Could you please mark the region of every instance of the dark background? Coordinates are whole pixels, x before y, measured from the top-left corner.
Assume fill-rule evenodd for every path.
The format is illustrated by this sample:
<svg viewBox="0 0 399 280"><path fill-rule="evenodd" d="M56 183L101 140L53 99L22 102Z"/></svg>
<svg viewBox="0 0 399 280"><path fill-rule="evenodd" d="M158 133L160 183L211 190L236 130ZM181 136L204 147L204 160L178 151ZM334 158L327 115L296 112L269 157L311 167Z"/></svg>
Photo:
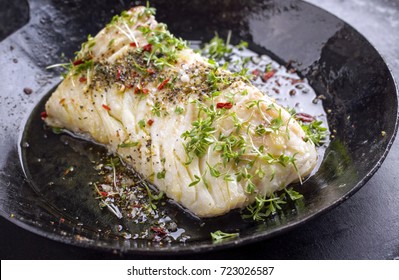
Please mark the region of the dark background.
<svg viewBox="0 0 399 280"><path fill-rule="evenodd" d="M215 258L230 259L399 259L399 189L398 185L399 155L399 140L393 143L391 151L379 170L365 186L346 202L325 214L289 232L265 241L237 248L209 253L196 255L180 256L185 259L210 259ZM361 33L378 49L389 65L395 77L399 77L399 0L309 0L308 1L329 11L349 23ZM0 259L80 259L93 258L98 259L121 258L150 258L146 256L133 255L124 256L74 247L46 239L24 230L0 218ZM19 25L23 23L23 18L16 20L9 19L10 25L0 28L0 39L8 35L8 27L12 30L12 24ZM6 10L0 6L0 17L4 19L8 16Z"/></svg>

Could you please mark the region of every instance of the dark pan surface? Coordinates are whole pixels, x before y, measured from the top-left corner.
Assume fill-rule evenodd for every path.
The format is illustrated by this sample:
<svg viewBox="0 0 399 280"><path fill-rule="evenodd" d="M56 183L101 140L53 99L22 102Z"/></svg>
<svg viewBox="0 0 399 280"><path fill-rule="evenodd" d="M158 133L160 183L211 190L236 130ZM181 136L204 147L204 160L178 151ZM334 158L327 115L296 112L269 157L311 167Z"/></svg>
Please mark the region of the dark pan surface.
<svg viewBox="0 0 399 280"><path fill-rule="evenodd" d="M110 1L60 1L41 0L30 2L30 20L26 25L1 42L0 47L1 78L0 83L1 126L0 133L0 214L22 227L52 239L80 246L100 248L125 252L160 253L194 252L234 246L268 238L294 227L344 201L364 184L375 172L385 157L396 133L397 123L397 95L394 81L382 58L361 35L339 19L319 9L300 1L217 1L204 5L204 1L190 1L185 4L168 1L153 1L154 6L158 8L157 19L167 23L173 33L186 39L198 40L211 38L215 30L224 35L229 29L237 37L249 41L256 51L273 55L283 63L294 59L299 72L307 78L318 93L325 95L324 107L333 111L328 120L332 129L338 131L326 152L321 169L303 186L304 204L295 215L288 215L263 224L242 223L234 214L209 221L209 230L216 226L221 229L241 228L240 239L214 244L208 239L199 238L183 245L178 243L163 247L137 240L125 241L118 240L91 228L80 227L72 210L79 211L79 201L70 199L77 205L69 204L66 211L60 206L49 204L45 196L38 195L25 177L19 158L21 132L33 108L59 81L58 75L45 70L45 66L58 62L62 52L70 58L89 33L94 35L116 13L130 7L130 3ZM26 15L26 6L9 7L18 15ZM79 213L79 219L96 219L83 213ZM26 86L34 91L29 95L22 92ZM66 220L60 223L60 217Z"/></svg>

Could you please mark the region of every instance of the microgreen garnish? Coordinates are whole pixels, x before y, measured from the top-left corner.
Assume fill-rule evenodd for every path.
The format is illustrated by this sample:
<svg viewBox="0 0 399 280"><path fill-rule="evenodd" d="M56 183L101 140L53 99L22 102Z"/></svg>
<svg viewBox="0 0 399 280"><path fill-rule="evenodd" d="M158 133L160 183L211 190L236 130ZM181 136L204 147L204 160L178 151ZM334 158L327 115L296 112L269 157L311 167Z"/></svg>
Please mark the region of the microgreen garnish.
<svg viewBox="0 0 399 280"><path fill-rule="evenodd" d="M166 170L164 168L162 171L157 173L157 179L164 179L166 174Z"/></svg>
<svg viewBox="0 0 399 280"><path fill-rule="evenodd" d="M191 163L194 157L194 156L201 157L207 152L207 147L215 141L213 135L216 130L213 126L214 119L212 117L208 117L204 119L203 118L199 118L192 123L192 129L183 133L181 137L185 140L189 140L184 145L185 150L187 154L188 158L186 162L187 165Z"/></svg>
<svg viewBox="0 0 399 280"><path fill-rule="evenodd" d="M138 28L146 38L150 46L151 46L150 51L144 53L144 61L146 62L147 66L151 63L153 63L155 67L162 70L165 66L172 67L177 60L177 52L187 47L186 42L173 36L166 28L164 24L159 24L155 29L151 29L146 26L142 26Z"/></svg>
<svg viewBox="0 0 399 280"><path fill-rule="evenodd" d="M234 238L239 236L239 233L227 233L221 231L221 230L217 230L219 231L211 232L210 234L213 241L220 241L225 239Z"/></svg>
<svg viewBox="0 0 399 280"><path fill-rule="evenodd" d="M184 112L184 108L179 106L177 106L174 111L175 113L179 115L183 113Z"/></svg>
<svg viewBox="0 0 399 280"><path fill-rule="evenodd" d="M152 107L152 113L158 117L162 116L161 115L161 109L160 105L161 106L159 102L156 102Z"/></svg>
<svg viewBox="0 0 399 280"><path fill-rule="evenodd" d="M231 31L229 31L226 41L220 38L218 34L216 32L215 38L211 39L209 43L205 44L203 51L205 55L212 59L220 59L229 54L232 52L232 48L229 46L231 35Z"/></svg>
<svg viewBox="0 0 399 280"><path fill-rule="evenodd" d="M192 181L189 185L189 187L197 185L201 180L201 177L197 176L199 175L194 175L194 181Z"/></svg>
<svg viewBox="0 0 399 280"><path fill-rule="evenodd" d="M215 145L214 150L219 152L225 166L228 162L232 161L237 164L240 160L242 155L246 152L246 142L243 136L234 134L226 135L221 134L218 139Z"/></svg>
<svg viewBox="0 0 399 280"><path fill-rule="evenodd" d="M322 121L319 121L315 120L310 123L301 123L301 126L303 130L304 130L306 134L306 139L305 137L304 141L311 141L317 146L318 146L322 145L327 136L327 128L322 126L323 125Z"/></svg>
<svg viewBox="0 0 399 280"><path fill-rule="evenodd" d="M224 85L228 84L229 81L219 72L217 67L215 67L208 72L207 79L206 81L213 91L220 93L218 90L219 89L219 85Z"/></svg>
<svg viewBox="0 0 399 280"><path fill-rule="evenodd" d="M217 110L214 105L208 107L203 103L197 100L193 102L197 105L199 110L198 119L192 123L192 129L185 132L182 135L183 140L188 140L184 145L184 147L188 157L186 164L190 164L193 160L194 156L201 157L206 153L208 148L211 144L215 142L214 132L215 134L216 130L213 123L223 115L223 111Z"/></svg>
<svg viewBox="0 0 399 280"><path fill-rule="evenodd" d="M146 6L141 14L139 14L139 18L143 17L144 16L148 17L151 16L155 15L156 13L156 9L153 7L151 7L149 1L147 1L146 4Z"/></svg>
<svg viewBox="0 0 399 280"><path fill-rule="evenodd" d="M144 182L143 183L146 189L149 199L149 207L154 210L158 209L157 208L157 205L153 202L158 200L162 199L163 195L163 192L161 192L157 195L154 195L148 185Z"/></svg>
<svg viewBox="0 0 399 280"><path fill-rule="evenodd" d="M52 132L55 134L60 134L64 132L65 131L61 128L57 127L52 127Z"/></svg>
<svg viewBox="0 0 399 280"><path fill-rule="evenodd" d="M260 136L265 134L267 131L264 125L260 124L257 127L256 125L255 132L256 134Z"/></svg>
<svg viewBox="0 0 399 280"><path fill-rule="evenodd" d="M243 215L243 218L251 218L254 220L263 220L267 217L275 213L276 213L277 210L281 210L281 205L286 203L283 196L276 196L275 194L271 194L270 197L258 196L255 199L255 203L251 205L249 205L246 209L248 210L249 214L247 214Z"/></svg>
<svg viewBox="0 0 399 280"><path fill-rule="evenodd" d="M284 190L288 195L292 201L299 200L297 199L302 199L303 197L304 196L291 188L287 189L286 187Z"/></svg>
<svg viewBox="0 0 399 280"><path fill-rule="evenodd" d="M295 202L294 201L302 199L303 195L300 194L296 191L291 188L284 188L283 192L280 192L280 194L274 193L268 196L264 196L260 195L256 196L255 201L252 205L246 206L247 213L243 214L243 218L247 218L259 221L263 221L268 217L274 214L278 211L282 211L282 205L286 204L289 201Z"/></svg>
<svg viewBox="0 0 399 280"><path fill-rule="evenodd" d="M126 20L130 17L127 11L121 11L123 12L119 15L114 15L110 22L107 24L106 28L110 28L110 27L114 26L124 20Z"/></svg>
<svg viewBox="0 0 399 280"><path fill-rule="evenodd" d="M139 145L139 142L125 142L117 145L119 146L117 147L122 148L126 148L135 147Z"/></svg>
<svg viewBox="0 0 399 280"><path fill-rule="evenodd" d="M275 118L271 120L271 122L269 128L270 129L275 133L278 132L281 126L284 125L284 122L281 115L281 109L279 109L279 112L278 117Z"/></svg>
<svg viewBox="0 0 399 280"><path fill-rule="evenodd" d="M140 128L142 129L146 126L145 119L144 121L143 119L138 122Z"/></svg>
<svg viewBox="0 0 399 280"><path fill-rule="evenodd" d="M265 72L267 73L272 71L272 64L270 63L268 63L265 68Z"/></svg>
<svg viewBox="0 0 399 280"><path fill-rule="evenodd" d="M218 171L217 166L220 164L216 164L215 166L208 165L210 164L207 162L206 163L210 171L211 176L215 177L217 178L221 176L221 174L219 170Z"/></svg>

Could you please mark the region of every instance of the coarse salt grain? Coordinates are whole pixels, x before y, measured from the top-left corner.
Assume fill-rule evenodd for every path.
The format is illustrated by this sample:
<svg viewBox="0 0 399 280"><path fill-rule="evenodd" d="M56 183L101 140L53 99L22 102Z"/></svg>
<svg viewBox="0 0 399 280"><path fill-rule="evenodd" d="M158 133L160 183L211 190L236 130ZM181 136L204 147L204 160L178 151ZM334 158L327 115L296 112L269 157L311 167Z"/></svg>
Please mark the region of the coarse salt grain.
<svg viewBox="0 0 399 280"><path fill-rule="evenodd" d="M188 75L187 74L183 74L181 77L181 81L185 83L188 83L190 79Z"/></svg>

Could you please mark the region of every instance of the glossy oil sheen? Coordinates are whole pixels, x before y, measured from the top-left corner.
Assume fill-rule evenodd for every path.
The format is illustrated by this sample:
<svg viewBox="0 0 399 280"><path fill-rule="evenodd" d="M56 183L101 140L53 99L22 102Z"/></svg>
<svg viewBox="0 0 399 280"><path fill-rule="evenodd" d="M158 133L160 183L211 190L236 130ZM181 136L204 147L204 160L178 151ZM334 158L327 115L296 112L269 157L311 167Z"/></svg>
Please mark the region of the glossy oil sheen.
<svg viewBox="0 0 399 280"><path fill-rule="evenodd" d="M44 67L57 62L62 51L70 58L88 33L95 34L113 15L128 7L121 2L101 1L94 5L85 1L64 2L44 0L30 2L31 19L28 24L0 43L1 62L8 66L1 68L0 95L1 114L0 135L0 213L20 226L49 238L76 245L128 252L168 253L201 251L232 246L265 239L299 225L306 226L305 221L327 210L348 197L368 180L384 159L396 133L397 123L397 95L395 85L389 70L378 53L362 36L342 21L321 10L300 1L213 1L207 5L200 1L191 1L187 4L164 1L152 1L158 9L158 20L167 23L173 33L186 39L199 40L210 39L216 29L223 37L230 30L239 38L252 42L252 49L258 53L266 53L282 63L294 60L300 73L307 78L317 94L325 95L324 108L333 110L328 119L331 128L338 131L326 152L320 170L302 187L306 198L303 205L292 215L286 215L265 224L244 223L234 212L229 219L222 218L213 220L207 225L225 229L239 227L242 233L238 239L215 244L209 240L195 239L185 244L174 244L163 247L138 240L132 241L117 240L107 233L107 226L101 228L104 221L98 221L98 227L80 226L77 218L94 223L92 215L84 216L87 210L77 214L72 210L69 217L61 217L58 209L63 207L70 211L78 206L61 200L55 206L48 201L53 194L39 195L37 191L45 185L29 185L23 171L19 159L18 149L25 147L20 135L33 108L59 81L57 74L45 72ZM23 88L29 86L34 92L28 96L23 93ZM70 188L65 194L76 195ZM19 63L13 63L12 58L17 58ZM90 15L84 14L88 9L92 11ZM41 179L44 184L46 179L43 174ZM37 137L44 137L39 131ZM45 172L43 165L39 172Z"/></svg>
<svg viewBox="0 0 399 280"><path fill-rule="evenodd" d="M201 219L192 215L174 202L165 198L158 204L158 211L154 218L146 216L145 220L127 218L125 212L121 220L105 208L100 211L98 195L93 186L93 182L101 182L102 179L96 167L104 157L112 157L107 152L106 148L65 133L55 134L49 127L45 126L41 118L41 112L45 111L45 105L52 91L40 101L31 114L25 126L21 141L21 155L23 168L29 183L38 195L42 196L46 202L61 219L71 221L76 225L75 229L77 235L84 234L91 232L108 238L129 239L140 239L152 241L151 226L166 219L171 220L177 225L178 231L168 233L170 238L162 239L160 243L153 243L159 246L171 246L165 244L169 242L189 242L210 240L210 233L219 230L226 232L245 232L248 228L265 222L256 222L241 217L246 211L235 210L230 214L222 217L210 219ZM291 73L283 66L263 54L258 63L247 62L250 74L253 69L265 69L266 65L271 63L273 69L278 69L274 76L264 83L259 76L252 82L261 90L277 100L279 104L285 107L295 108L297 112L305 112L324 121L324 127L328 126L325 120L327 114L323 110L322 103L320 99L315 105L316 94L305 80L292 85L292 80L298 81L300 77L295 73ZM274 223L287 216L296 215L303 207L302 202L286 204L277 216L268 218L266 223ZM246 56L260 57L248 49L240 50L233 48L232 60L241 59ZM324 145L317 148L320 162L312 173L317 172L329 142L327 135ZM234 68L234 61L228 69L234 72L240 70ZM296 183L297 190L301 191L304 187ZM289 95L292 90L296 91L296 95ZM274 92L275 87L279 89L278 93ZM303 90L296 88L299 84ZM220 226L221 221L226 227ZM219 62L223 65L224 61Z"/></svg>

